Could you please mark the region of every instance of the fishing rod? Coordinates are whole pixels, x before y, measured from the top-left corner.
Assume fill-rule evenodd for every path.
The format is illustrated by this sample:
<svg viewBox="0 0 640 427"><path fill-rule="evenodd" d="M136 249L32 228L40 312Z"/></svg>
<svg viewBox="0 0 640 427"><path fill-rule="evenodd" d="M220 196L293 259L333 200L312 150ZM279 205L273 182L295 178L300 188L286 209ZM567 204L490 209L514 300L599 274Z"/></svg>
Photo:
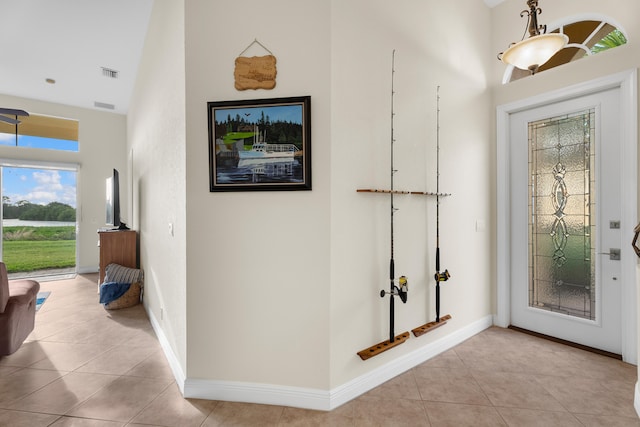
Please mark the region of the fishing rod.
<svg viewBox="0 0 640 427"><path fill-rule="evenodd" d="M435 194L436 198L436 236L435 271L434 277L436 282L435 293L436 319L412 330L415 336L418 337L446 323L451 318L450 314L440 317L440 283L445 282L450 278L450 274L447 269L440 271L440 246L439 242L440 234L440 215L439 211L440 203L440 196L446 196L450 194L441 194L439 189L440 173L440 94L439 96L440 85L437 88L437 104L436 119L437 123L436 132L436 190Z"/></svg>
<svg viewBox="0 0 640 427"><path fill-rule="evenodd" d="M408 194L411 192L394 190L394 175L396 171L394 168L394 144L395 140L394 131L394 97L395 49L392 54L391 93L391 133L390 148L391 152L390 161L391 166L390 171L390 190L382 190L368 189L356 190L360 192L383 193L390 193L390 240L389 287L388 291L380 290L380 297L390 296L390 319L389 323L390 329L389 334L390 338L387 340L372 346L357 353L362 360L366 360L381 353L405 342L410 336L408 331L395 336L394 331L394 297L398 295L403 303L406 303L408 290L407 279L405 276L399 276L396 286L395 273L394 248L394 214L397 210L394 205L394 194Z"/></svg>
<svg viewBox="0 0 640 427"><path fill-rule="evenodd" d="M440 322L440 282L447 281L451 276L446 268L443 273L440 270L440 250L439 243L440 229L439 216L440 197L439 190L440 170L439 166L440 150L440 99L439 93L440 85L437 88L437 107L436 116L437 120L436 139L436 245L435 266L436 272L434 276L436 283L436 322Z"/></svg>
<svg viewBox="0 0 640 427"><path fill-rule="evenodd" d="M391 97L391 127L390 150L390 248L390 263L389 267L390 277L390 286L389 291L382 290L379 295L383 297L388 294L390 297L390 336L389 342L393 343L395 339L394 328L394 296L399 296L403 303L406 303L408 287L406 276L401 276L398 280L399 288L395 282L394 240L394 213L397 210L394 205L394 175L396 171L394 168L394 145L395 141L394 130L394 96L395 50L393 50L392 55Z"/></svg>

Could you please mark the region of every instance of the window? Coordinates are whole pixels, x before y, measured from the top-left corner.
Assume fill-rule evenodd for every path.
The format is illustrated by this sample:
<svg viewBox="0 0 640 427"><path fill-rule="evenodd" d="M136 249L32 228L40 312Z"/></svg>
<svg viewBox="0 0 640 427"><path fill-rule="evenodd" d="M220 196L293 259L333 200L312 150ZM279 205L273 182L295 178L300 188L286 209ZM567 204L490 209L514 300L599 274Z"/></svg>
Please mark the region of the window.
<svg viewBox="0 0 640 427"><path fill-rule="evenodd" d="M565 24L560 26L554 30L549 30L550 33L556 33L560 32L566 34L569 38L569 42L565 48L560 51L538 69L537 73L607 50L627 43L627 38L624 32L613 24L609 22L605 18L599 19L595 19L577 21ZM528 70L523 70L513 67L508 67L505 73L504 82L514 81L531 75Z"/></svg>
<svg viewBox="0 0 640 427"><path fill-rule="evenodd" d="M561 313L594 321L596 304L595 225L596 202L592 189L595 185L593 170L595 164L595 108L572 114L529 123L529 257L529 307Z"/></svg>
<svg viewBox="0 0 640 427"><path fill-rule="evenodd" d="M16 117L22 122L16 125L0 122L0 145L69 151L78 152L78 120L32 114L27 117Z"/></svg>

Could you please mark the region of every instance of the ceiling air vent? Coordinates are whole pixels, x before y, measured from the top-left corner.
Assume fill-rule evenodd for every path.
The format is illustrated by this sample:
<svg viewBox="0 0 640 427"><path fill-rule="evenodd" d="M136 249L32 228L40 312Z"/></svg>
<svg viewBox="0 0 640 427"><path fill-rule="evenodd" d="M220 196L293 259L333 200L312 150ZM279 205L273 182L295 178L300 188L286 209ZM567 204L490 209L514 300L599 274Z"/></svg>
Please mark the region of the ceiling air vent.
<svg viewBox="0 0 640 427"><path fill-rule="evenodd" d="M115 79L119 77L118 76L119 72L116 70L104 67L101 67L102 71L102 75L106 77Z"/></svg>
<svg viewBox="0 0 640 427"><path fill-rule="evenodd" d="M100 108L106 109L113 110L115 109L115 105L106 103L95 101L94 104L95 107Z"/></svg>

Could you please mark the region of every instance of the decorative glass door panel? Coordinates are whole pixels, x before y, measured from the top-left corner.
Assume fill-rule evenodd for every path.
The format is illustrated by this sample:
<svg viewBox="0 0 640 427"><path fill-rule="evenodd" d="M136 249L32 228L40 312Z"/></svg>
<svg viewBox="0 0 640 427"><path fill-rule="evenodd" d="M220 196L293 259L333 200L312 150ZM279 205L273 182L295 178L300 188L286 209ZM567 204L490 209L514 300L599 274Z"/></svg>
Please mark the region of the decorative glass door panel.
<svg viewBox="0 0 640 427"><path fill-rule="evenodd" d="M595 109L589 109L578 113L530 122L528 126L529 144L529 306L535 308L593 320L596 314L595 237L595 197L593 190L595 157Z"/></svg>
<svg viewBox="0 0 640 427"><path fill-rule="evenodd" d="M620 229L609 224L620 223L622 212L621 149L620 92L618 87L574 98L554 101L510 114L509 134L510 272L510 323L514 326L618 354L622 354L621 291L622 287L621 262L609 254L621 248L625 257Z"/></svg>

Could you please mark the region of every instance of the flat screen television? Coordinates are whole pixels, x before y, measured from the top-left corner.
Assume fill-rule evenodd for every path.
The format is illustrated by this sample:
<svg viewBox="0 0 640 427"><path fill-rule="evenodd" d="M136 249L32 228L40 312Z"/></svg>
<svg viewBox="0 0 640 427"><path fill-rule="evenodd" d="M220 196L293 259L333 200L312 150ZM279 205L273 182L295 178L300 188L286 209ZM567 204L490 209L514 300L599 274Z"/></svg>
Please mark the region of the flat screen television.
<svg viewBox="0 0 640 427"><path fill-rule="evenodd" d="M106 224L114 227L121 228L122 223L120 217L120 207L119 184L119 172L114 168L111 176L106 179Z"/></svg>

